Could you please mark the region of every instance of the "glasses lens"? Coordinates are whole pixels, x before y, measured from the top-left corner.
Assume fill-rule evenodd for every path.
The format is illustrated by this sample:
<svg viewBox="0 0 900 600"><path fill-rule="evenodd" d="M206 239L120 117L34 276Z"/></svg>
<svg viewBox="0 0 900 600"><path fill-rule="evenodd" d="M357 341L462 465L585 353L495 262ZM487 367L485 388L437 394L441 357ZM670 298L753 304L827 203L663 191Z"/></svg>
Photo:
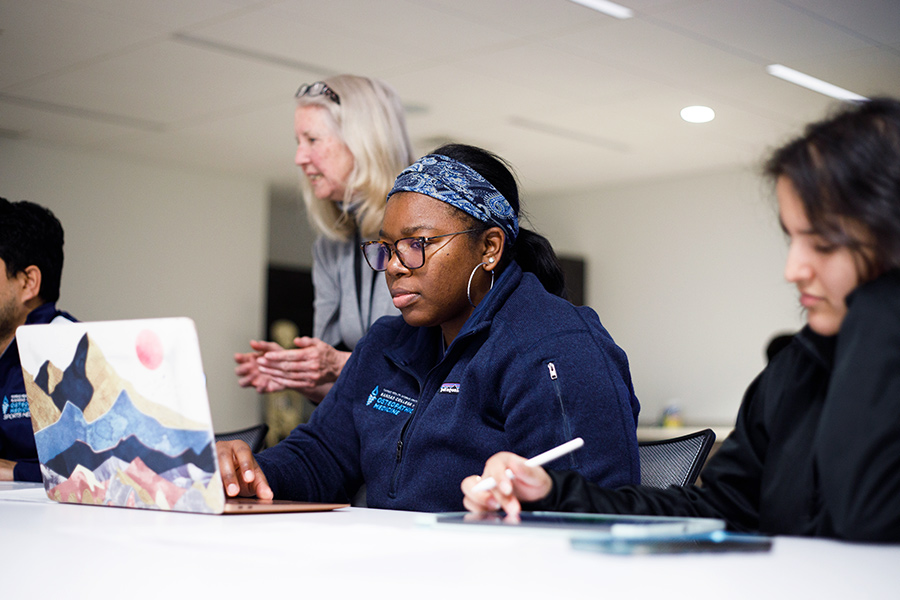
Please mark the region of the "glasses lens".
<svg viewBox="0 0 900 600"><path fill-rule="evenodd" d="M416 269L422 267L425 259L424 252L424 242L419 238L405 238L397 241L395 245L396 250L400 257L403 264L409 269Z"/></svg>
<svg viewBox="0 0 900 600"><path fill-rule="evenodd" d="M322 95L327 87L323 82L316 82L311 84L304 84L299 87L295 95L296 99L306 95L313 96Z"/></svg>
<svg viewBox="0 0 900 600"><path fill-rule="evenodd" d="M391 252L387 246L381 243L370 243L363 246L365 258L372 269L378 271L385 271L390 258Z"/></svg>

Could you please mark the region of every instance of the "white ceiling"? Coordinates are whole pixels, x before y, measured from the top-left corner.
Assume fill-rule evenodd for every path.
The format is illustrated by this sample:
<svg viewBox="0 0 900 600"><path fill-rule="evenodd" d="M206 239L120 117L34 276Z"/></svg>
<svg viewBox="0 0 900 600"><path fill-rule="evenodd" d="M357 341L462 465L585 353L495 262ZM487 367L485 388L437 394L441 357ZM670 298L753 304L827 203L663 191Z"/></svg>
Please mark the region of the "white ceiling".
<svg viewBox="0 0 900 600"><path fill-rule="evenodd" d="M765 66L778 62L864 95L900 95L900 0L622 0L635 11L634 19L618 20L563 0L0 0L0 136L52 144L62 148L127 156L150 162L216 169L281 184L297 182L293 158L293 93L299 84L343 72L381 77L397 89L407 106L410 132L419 153L449 139L485 146L512 161L529 194L558 194L618 182L749 164L832 106L831 99L767 75ZM715 108L718 117L709 124L691 125L678 118L681 107L702 103Z"/></svg>

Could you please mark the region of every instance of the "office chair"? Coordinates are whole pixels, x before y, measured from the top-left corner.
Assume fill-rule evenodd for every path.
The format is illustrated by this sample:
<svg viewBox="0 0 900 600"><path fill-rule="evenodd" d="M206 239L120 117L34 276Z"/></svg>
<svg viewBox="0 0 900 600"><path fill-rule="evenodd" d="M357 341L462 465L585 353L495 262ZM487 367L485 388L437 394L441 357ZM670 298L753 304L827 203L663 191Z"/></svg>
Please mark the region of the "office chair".
<svg viewBox="0 0 900 600"><path fill-rule="evenodd" d="M215 434L215 442L223 441L240 440L246 442L254 453L261 451L265 446L265 439L269 429L267 424L263 423L245 429L229 432Z"/></svg>
<svg viewBox="0 0 900 600"><path fill-rule="evenodd" d="M709 428L697 432L671 439L642 442L638 443L641 472L641 485L663 489L673 485L685 487L694 483L699 475L716 437L714 431Z"/></svg>

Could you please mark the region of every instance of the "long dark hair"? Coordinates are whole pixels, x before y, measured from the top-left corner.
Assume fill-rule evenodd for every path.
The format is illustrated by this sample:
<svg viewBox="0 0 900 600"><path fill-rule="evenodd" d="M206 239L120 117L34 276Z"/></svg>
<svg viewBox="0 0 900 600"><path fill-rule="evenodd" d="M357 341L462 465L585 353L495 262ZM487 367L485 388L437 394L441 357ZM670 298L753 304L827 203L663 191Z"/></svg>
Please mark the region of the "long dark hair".
<svg viewBox="0 0 900 600"><path fill-rule="evenodd" d="M521 226L521 217L519 232L513 244L507 247L500 268L504 267L508 261L515 260L524 271L534 273L548 292L563 298L567 297L564 273L550 242L544 237ZM518 187L513 169L505 160L489 151L474 146L462 144L446 144L430 153L446 156L467 165L483 176L507 199L518 219L521 213ZM459 211L471 224L471 228L481 231L488 230L491 226Z"/></svg>
<svg viewBox="0 0 900 600"><path fill-rule="evenodd" d="M890 98L877 98L844 107L828 119L808 125L803 135L774 152L765 165L765 173L775 181L782 176L790 180L800 198L813 231L831 244L850 249L860 262L862 280L868 280L887 270L900 268L900 101Z"/></svg>

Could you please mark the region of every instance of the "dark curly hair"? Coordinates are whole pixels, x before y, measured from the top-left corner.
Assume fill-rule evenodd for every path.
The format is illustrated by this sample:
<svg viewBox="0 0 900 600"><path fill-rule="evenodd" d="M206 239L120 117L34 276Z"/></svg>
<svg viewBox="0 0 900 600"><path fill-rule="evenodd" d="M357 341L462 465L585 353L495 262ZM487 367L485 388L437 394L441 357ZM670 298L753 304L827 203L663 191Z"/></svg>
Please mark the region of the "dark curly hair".
<svg viewBox="0 0 900 600"><path fill-rule="evenodd" d="M6 263L6 276L11 278L33 264L41 270L41 285L39 296L44 302L56 302L59 296L63 259L64 232L60 222L49 209L28 201L10 202L4 198L0 198L0 257Z"/></svg>

